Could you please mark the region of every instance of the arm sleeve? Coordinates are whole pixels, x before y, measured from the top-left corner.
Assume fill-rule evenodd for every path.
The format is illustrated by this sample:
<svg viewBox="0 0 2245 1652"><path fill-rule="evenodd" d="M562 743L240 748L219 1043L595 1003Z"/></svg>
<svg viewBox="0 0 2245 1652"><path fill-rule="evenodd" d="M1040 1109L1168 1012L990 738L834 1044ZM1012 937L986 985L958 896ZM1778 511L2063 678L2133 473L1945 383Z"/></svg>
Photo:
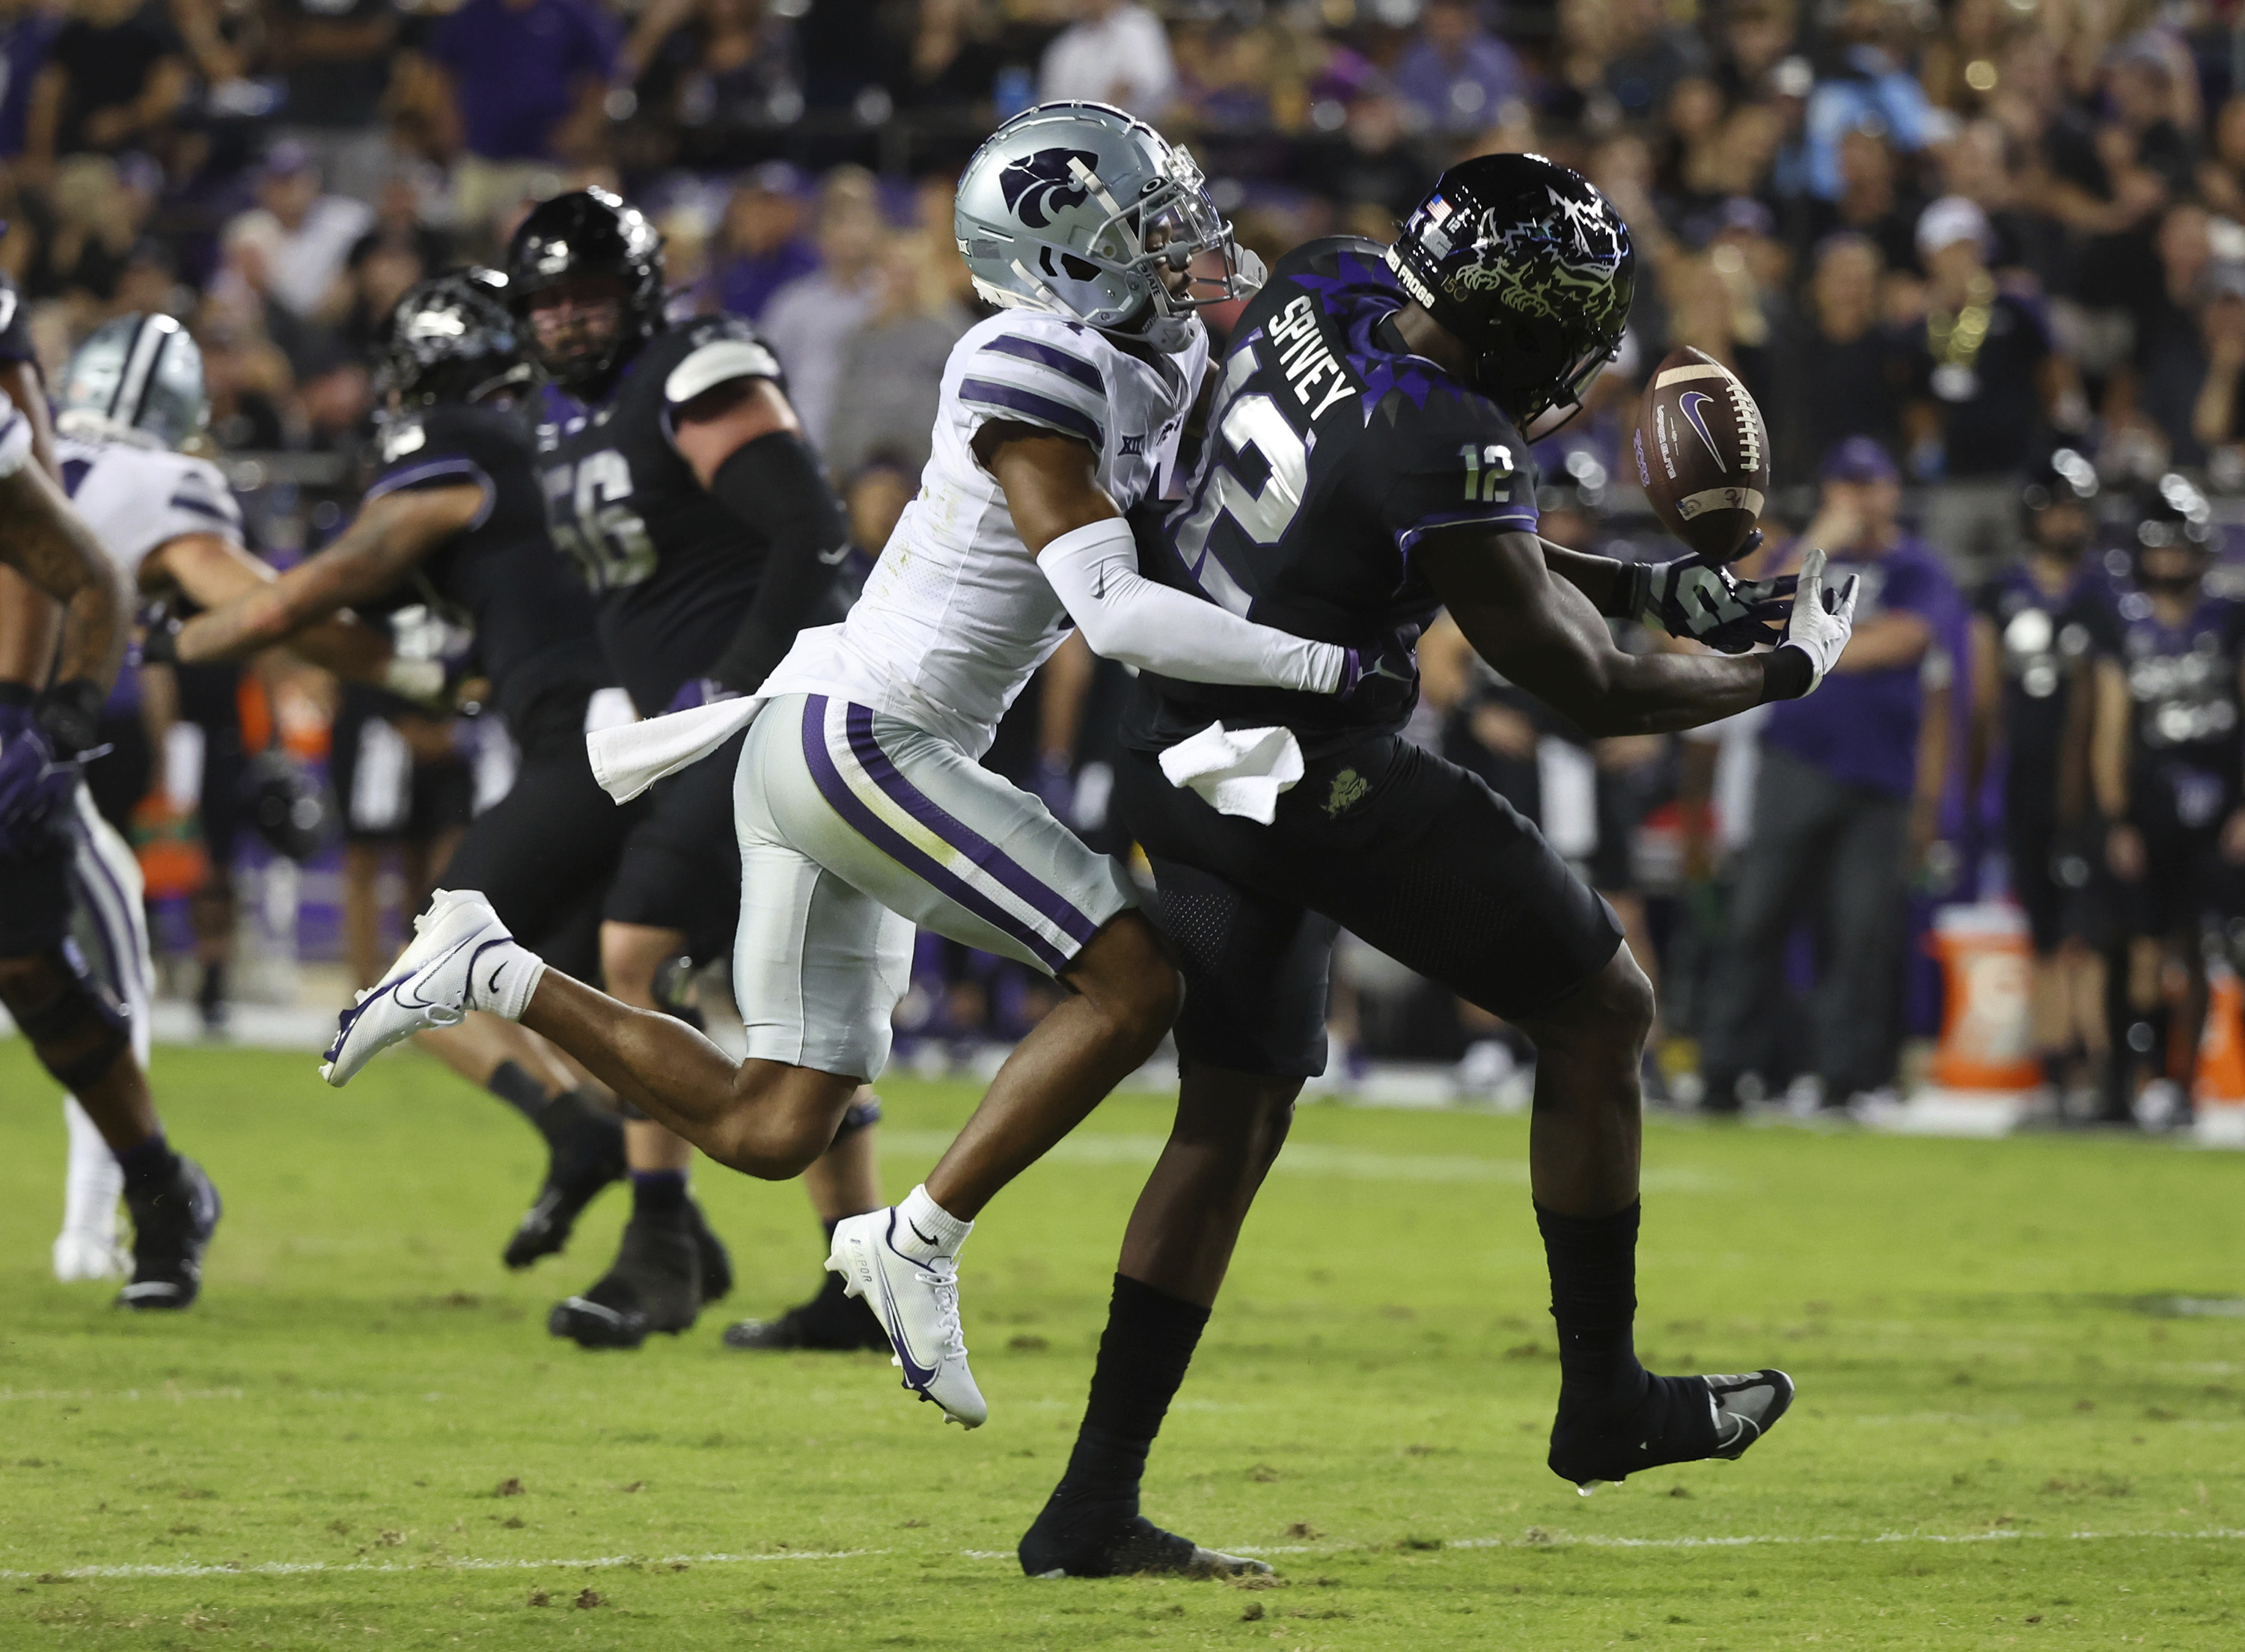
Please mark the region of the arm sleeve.
<svg viewBox="0 0 2245 1652"><path fill-rule="evenodd" d="M1126 523L1117 517L1087 525L1050 541L1038 555L1039 566L1095 653L1179 680L1273 687L1321 694L1334 692L1340 681L1346 652L1338 645L1307 640L1241 618L1219 606L1145 579L1137 569L1135 540Z"/></svg>
<svg viewBox="0 0 2245 1652"><path fill-rule="evenodd" d="M726 459L713 479L712 493L733 515L758 530L768 542L767 561L753 602L736 634L709 674L725 687L752 694L776 667L834 587L849 541L844 511L800 436L783 430L747 441Z"/></svg>

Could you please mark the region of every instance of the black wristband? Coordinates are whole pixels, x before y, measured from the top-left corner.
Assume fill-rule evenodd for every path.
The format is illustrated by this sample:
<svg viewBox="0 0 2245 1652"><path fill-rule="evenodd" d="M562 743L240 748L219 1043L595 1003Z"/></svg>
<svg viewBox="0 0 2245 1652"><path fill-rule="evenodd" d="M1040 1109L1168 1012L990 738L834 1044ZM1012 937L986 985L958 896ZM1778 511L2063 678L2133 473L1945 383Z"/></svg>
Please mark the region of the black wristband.
<svg viewBox="0 0 2245 1652"><path fill-rule="evenodd" d="M1782 644L1761 656L1763 673L1763 702L1801 698L1814 686L1814 676L1812 660L1804 648Z"/></svg>
<svg viewBox="0 0 2245 1652"><path fill-rule="evenodd" d="M41 696L36 715L60 756L73 757L98 743L100 715L106 696L105 691L91 679L78 678L53 685Z"/></svg>
<svg viewBox="0 0 2245 1652"><path fill-rule="evenodd" d="M1623 620L1637 620L1641 618L1649 604L1652 575L1652 565L1629 561L1618 567L1610 597L1610 606L1604 612L1604 617Z"/></svg>

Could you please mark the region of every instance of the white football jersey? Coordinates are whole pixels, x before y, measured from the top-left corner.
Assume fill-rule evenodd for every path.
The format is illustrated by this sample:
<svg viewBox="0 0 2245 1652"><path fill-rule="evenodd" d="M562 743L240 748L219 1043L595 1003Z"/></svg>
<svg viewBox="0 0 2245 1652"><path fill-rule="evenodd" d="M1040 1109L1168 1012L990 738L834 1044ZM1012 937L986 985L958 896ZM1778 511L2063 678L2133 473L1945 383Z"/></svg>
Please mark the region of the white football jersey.
<svg viewBox="0 0 2245 1652"><path fill-rule="evenodd" d="M973 456L972 441L986 421L1011 421L1041 426L1082 439L1099 454L1096 482L1122 511L1161 494L1175 461L1183 426L1209 362L1206 333L1157 366L1126 352L1096 330L1043 312L1013 308L978 323L958 342L946 365L933 450L919 492L906 508L858 599L843 623L804 632L760 693L827 694L867 706L953 741L974 757L987 750L1000 719L1034 671L1059 647L1069 623L1064 608L1016 531L1001 487Z"/></svg>
<svg viewBox="0 0 2245 1652"><path fill-rule="evenodd" d="M113 441L97 442L58 437L55 448L65 490L105 551L130 579L137 578L141 562L153 551L174 539L195 533L214 534L238 546L243 538L240 510L221 473L211 463L167 450Z"/></svg>

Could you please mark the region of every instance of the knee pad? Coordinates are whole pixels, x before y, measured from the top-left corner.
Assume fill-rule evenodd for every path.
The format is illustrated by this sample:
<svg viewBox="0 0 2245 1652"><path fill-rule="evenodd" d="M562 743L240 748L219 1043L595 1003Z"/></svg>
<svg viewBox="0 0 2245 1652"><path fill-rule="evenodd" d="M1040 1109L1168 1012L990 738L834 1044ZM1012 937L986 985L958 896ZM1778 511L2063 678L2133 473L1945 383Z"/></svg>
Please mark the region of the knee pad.
<svg viewBox="0 0 2245 1652"><path fill-rule="evenodd" d="M863 1101L853 1100L846 1109L835 1134L833 1145L838 1145L844 1140L879 1121L882 1116L882 1107L878 1096L870 1096Z"/></svg>
<svg viewBox="0 0 2245 1652"><path fill-rule="evenodd" d="M67 939L32 959L33 968L9 973L0 997L50 1074L73 1093L99 1079L120 1054L130 1053L130 1018L113 995L92 973L75 942Z"/></svg>

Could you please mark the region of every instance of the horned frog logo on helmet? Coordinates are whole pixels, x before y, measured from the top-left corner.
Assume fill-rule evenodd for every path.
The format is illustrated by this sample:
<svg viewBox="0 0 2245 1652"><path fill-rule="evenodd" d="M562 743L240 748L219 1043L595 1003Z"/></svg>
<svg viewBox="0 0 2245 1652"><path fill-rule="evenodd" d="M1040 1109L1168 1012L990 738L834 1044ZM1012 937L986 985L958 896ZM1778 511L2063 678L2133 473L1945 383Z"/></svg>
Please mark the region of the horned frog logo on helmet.
<svg viewBox="0 0 2245 1652"><path fill-rule="evenodd" d="M1058 147L1042 150L1008 163L998 179L1006 201L1025 226L1033 228L1047 227L1058 210L1082 205L1088 199L1088 191L1075 177L1071 163L1080 163L1087 169L1095 168L1100 157L1090 152Z"/></svg>
<svg viewBox="0 0 2245 1652"><path fill-rule="evenodd" d="M1549 190L1552 212L1536 222L1510 224L1493 238L1484 225L1475 241L1476 261L1457 270L1450 279L1459 287L1494 292L1501 301L1531 316L1549 319L1567 312L1584 315L1595 325L1601 324L1617 302L1611 275L1621 257L1621 238L1603 203L1576 200Z"/></svg>

